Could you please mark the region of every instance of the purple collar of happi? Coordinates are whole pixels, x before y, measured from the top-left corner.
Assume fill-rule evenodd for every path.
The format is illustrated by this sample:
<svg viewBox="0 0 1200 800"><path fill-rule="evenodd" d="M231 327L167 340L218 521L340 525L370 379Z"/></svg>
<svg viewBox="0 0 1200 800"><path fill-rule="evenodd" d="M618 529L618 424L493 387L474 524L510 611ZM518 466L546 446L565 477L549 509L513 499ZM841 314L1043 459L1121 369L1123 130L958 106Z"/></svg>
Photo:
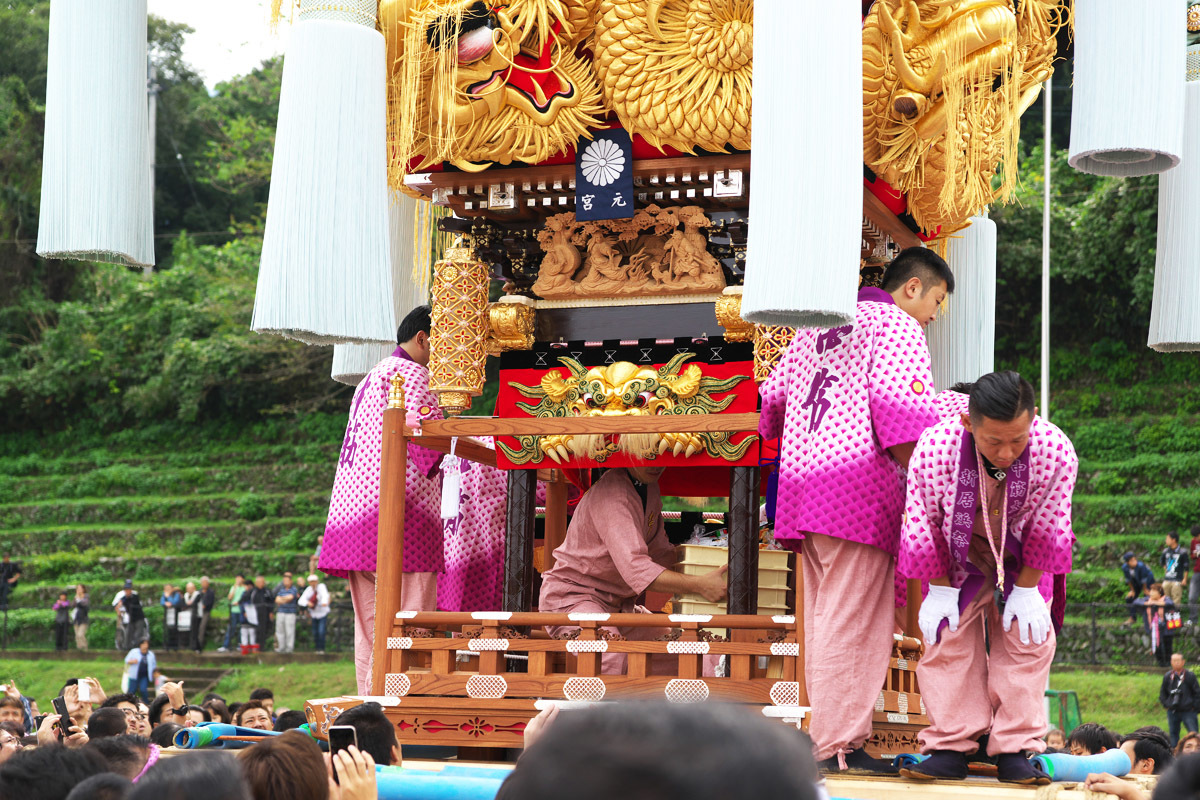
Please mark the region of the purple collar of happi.
<svg viewBox="0 0 1200 800"><path fill-rule="evenodd" d="M403 347L398 345L395 350L392 354L392 357L396 357L404 359L411 361L415 361L407 352Z"/></svg>
<svg viewBox="0 0 1200 800"><path fill-rule="evenodd" d="M895 305L895 301L891 294L879 288L873 287L866 287L859 290L857 297L858 302L869 301Z"/></svg>
<svg viewBox="0 0 1200 800"><path fill-rule="evenodd" d="M955 502L951 524L950 551L956 562L967 571L968 576L960 590L960 610L964 610L985 583L983 573L969 561L968 556L976 512L983 500L980 496L980 479L973 435L964 428L961 446L957 477ZM1006 569L1005 596L1010 592L1021 565L1021 540L1015 535L1011 535L1016 529L1016 521L1028 495L1029 481L1029 446L1006 471L1005 489L1007 501L1008 528L1010 533L1005 542L1006 556L1011 555L1016 561L1016 569Z"/></svg>

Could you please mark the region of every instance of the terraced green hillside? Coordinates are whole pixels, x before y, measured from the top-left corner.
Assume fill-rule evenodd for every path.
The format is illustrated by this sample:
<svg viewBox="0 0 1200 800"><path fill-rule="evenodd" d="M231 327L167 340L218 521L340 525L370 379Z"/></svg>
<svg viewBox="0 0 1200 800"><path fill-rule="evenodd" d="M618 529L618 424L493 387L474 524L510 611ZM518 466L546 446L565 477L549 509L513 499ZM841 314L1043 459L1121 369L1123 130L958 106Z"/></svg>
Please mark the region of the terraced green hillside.
<svg viewBox="0 0 1200 800"><path fill-rule="evenodd" d="M156 427L111 437L58 435L39 442L27 436L0 442L0 548L22 564L24 577L10 604L9 631L16 646L46 648L52 616L48 609L58 593L80 581L88 586L99 612L94 614L88 641L92 647L112 647L114 620L106 605L127 578L132 580L142 598L157 601L165 581L179 585L208 574L222 599L236 572L263 573L273 586L284 569L303 575L323 529L345 417L318 414L297 425L271 421L229 430L227 426ZM148 616L156 647L161 633L161 610L151 605ZM223 632L227 613L220 608L211 628ZM343 588L340 581L330 581L335 594Z"/></svg>

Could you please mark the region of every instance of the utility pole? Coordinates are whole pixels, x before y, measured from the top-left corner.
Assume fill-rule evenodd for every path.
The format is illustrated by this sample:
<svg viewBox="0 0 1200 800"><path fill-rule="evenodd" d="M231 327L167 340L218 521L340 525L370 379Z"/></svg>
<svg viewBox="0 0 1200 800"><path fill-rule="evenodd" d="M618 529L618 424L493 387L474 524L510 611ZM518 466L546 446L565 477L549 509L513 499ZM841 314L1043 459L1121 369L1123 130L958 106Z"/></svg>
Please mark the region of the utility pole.
<svg viewBox="0 0 1200 800"><path fill-rule="evenodd" d="M1041 308L1041 394L1040 415L1049 420L1050 384L1050 234L1051 212L1051 172L1052 150L1051 127L1051 98L1052 78L1048 78L1044 85L1044 197L1042 243Z"/></svg>
<svg viewBox="0 0 1200 800"><path fill-rule="evenodd" d="M150 210L152 222L154 217L154 203L156 179L155 169L156 153L156 134L157 100L158 87L157 82L157 69L150 55L148 55L148 77L147 84L148 106L148 138L149 146L148 160L150 195ZM154 270L152 265L145 265L144 270L144 276L151 276Z"/></svg>

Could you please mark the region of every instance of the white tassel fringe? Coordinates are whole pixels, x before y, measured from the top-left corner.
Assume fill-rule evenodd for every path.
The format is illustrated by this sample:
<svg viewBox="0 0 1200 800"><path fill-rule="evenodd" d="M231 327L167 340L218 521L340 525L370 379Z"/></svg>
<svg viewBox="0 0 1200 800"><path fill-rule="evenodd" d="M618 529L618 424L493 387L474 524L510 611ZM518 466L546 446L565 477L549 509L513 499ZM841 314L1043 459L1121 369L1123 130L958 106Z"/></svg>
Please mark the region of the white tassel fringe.
<svg viewBox="0 0 1200 800"><path fill-rule="evenodd" d="M862 215L862 71L861 16L857 3L839 2L822 5L820 25L810 22L811 4L776 0L756 4L754 32L753 143L756 168L750 186L750 222L742 317L758 324L798 327L830 327L854 321ZM802 94L796 95L797 75L820 75L820 80L806 82Z"/></svg>
<svg viewBox="0 0 1200 800"><path fill-rule="evenodd" d="M254 331L276 333L312 344L394 342L396 330L389 242L385 117L385 45L381 34L366 26L346 22L302 19L292 32L284 66L269 203L252 327Z"/></svg>
<svg viewBox="0 0 1200 800"><path fill-rule="evenodd" d="M1169 0L1148 0L1132 5L1126 0L1086 0L1075 4L1073 96L1069 164L1082 172L1109 176L1134 176L1161 173L1180 163L1183 139L1183 91L1186 56L1185 5Z"/></svg>
<svg viewBox="0 0 1200 800"><path fill-rule="evenodd" d="M66 258L145 267L154 264L153 229L147 107L147 0L54 0L50 9L44 149L37 253L44 258Z"/></svg>
<svg viewBox="0 0 1200 800"><path fill-rule="evenodd" d="M1159 177L1159 197L1155 279L1148 342L1149 347L1159 352L1200 351L1200 226L1196 222L1200 206L1200 80L1186 83L1185 117L1187 125L1182 165Z"/></svg>
<svg viewBox="0 0 1200 800"><path fill-rule="evenodd" d="M949 242L948 262L955 277L955 290L948 302L948 308L927 330L935 386L940 392L959 382L974 382L977 378L994 370L994 361L996 286L996 252L997 230L995 222L985 217L970 218L970 225Z"/></svg>

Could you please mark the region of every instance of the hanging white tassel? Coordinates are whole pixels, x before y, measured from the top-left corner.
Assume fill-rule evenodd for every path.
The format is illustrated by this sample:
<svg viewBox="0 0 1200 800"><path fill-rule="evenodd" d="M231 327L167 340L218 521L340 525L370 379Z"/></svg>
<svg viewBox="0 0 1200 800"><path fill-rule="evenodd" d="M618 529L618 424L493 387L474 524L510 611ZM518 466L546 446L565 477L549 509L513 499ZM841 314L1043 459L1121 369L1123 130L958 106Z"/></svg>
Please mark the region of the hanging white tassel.
<svg viewBox="0 0 1200 800"><path fill-rule="evenodd" d="M979 216L970 218L970 225L949 242L948 262L955 279L955 291L948 301L948 308L927 330L935 388L944 390L959 382L972 382L982 375L994 371L996 250L997 232L996 224L986 217Z"/></svg>
<svg viewBox="0 0 1200 800"><path fill-rule="evenodd" d="M754 26L753 143L756 168L750 186L749 236L742 317L758 324L797 327L831 327L853 321L857 291L862 215L862 73L861 15L857 3L841 2L821 4L820 24L813 24L811 4L778 0L756 4ZM819 75L821 79L805 82L803 91L797 94L798 75Z"/></svg>
<svg viewBox="0 0 1200 800"><path fill-rule="evenodd" d="M1171 169L1181 161L1183 136L1183 75L1185 66L1186 30L1183 5L1173 0L1145 0L1132 6L1127 0L1087 0L1075 3L1073 96L1069 164L1082 172L1101 175L1128 176L1156 174Z"/></svg>
<svg viewBox="0 0 1200 800"><path fill-rule="evenodd" d="M154 265L152 201L150 186L150 159L147 120L147 0L54 0L50 8L44 148L37 252L40 256L116 263L131 266Z"/></svg>
<svg viewBox="0 0 1200 800"><path fill-rule="evenodd" d="M446 520L455 519L459 516L461 493L461 460L455 456L457 437L452 437L449 458L444 466L441 496L441 519Z"/></svg>
<svg viewBox="0 0 1200 800"><path fill-rule="evenodd" d="M375 29L376 0L344 0L336 5L323 0L302 0L285 59L268 209L252 327L257 332L277 333L312 344L393 341L395 333L392 277L388 245L388 207L385 121L386 76L384 39Z"/></svg>
<svg viewBox="0 0 1200 800"><path fill-rule="evenodd" d="M419 209L426 201L416 199L397 192L392 192L389 212L390 250L395 301L393 305L394 317L393 332L411 309L428 303L428 286L419 284L412 276L415 250L414 229ZM336 381L356 386L379 361L391 355L396 345L394 341L388 343L344 344L335 345L331 377Z"/></svg>
<svg viewBox="0 0 1200 800"><path fill-rule="evenodd" d="M1200 73L1195 80L1187 82L1185 106L1186 132L1182 165L1159 177L1158 220L1155 279L1148 342L1149 347L1159 352L1200 351L1200 227L1197 223L1197 215L1200 211ZM1200 46L1194 51L1200 57Z"/></svg>

